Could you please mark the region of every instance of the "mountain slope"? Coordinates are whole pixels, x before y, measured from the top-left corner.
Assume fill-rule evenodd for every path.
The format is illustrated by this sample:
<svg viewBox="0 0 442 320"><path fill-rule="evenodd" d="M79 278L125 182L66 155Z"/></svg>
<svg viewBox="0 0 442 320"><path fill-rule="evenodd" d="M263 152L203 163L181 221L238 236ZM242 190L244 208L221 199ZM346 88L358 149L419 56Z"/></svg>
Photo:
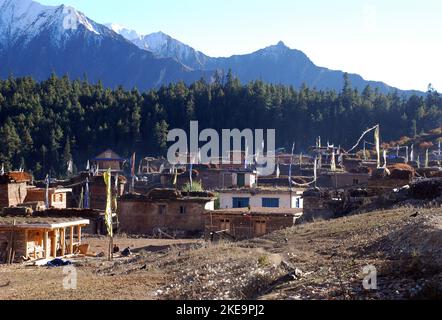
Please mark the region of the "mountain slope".
<svg viewBox="0 0 442 320"><path fill-rule="evenodd" d="M172 58L190 68L196 70L207 70L206 65L209 59L211 58L187 45L177 40L162 32L158 32L146 35L139 35L136 31L114 24L106 24L106 26L115 32L121 35L136 45L141 49L150 51L156 56L162 58Z"/></svg>
<svg viewBox="0 0 442 320"><path fill-rule="evenodd" d="M244 82L247 82L260 79L266 82L288 85L292 85L298 88L304 83L311 87L319 89L324 89L342 90L344 71L332 70L316 66L302 51L291 49L282 42L246 55L236 55L224 58L218 58L210 57L179 41L161 32L145 35L140 35L132 30L109 24L110 28L135 44L140 48L154 53L157 57L172 58L195 70L218 70L226 73L229 69ZM382 82L368 81L356 74L349 74L349 79L354 87L361 91L368 85L384 93L392 92L398 90ZM422 93L415 91L402 91L407 94ZM137 34L136 38L131 36Z"/></svg>
<svg viewBox="0 0 442 320"><path fill-rule="evenodd" d="M39 80L47 78L52 71L60 75L67 74L72 78L82 77L86 74L90 80L95 82L101 80L105 86L113 87L120 85L127 87L137 86L142 89L146 89L181 80L192 82L202 77L204 73L188 69L180 63L169 58L157 58L151 53L141 49L106 27L96 23L74 9L63 5L56 7L44 6L30 0L0 0L0 60L2 64L0 75L3 79L11 74L15 76L23 76L30 75Z"/></svg>
<svg viewBox="0 0 442 320"><path fill-rule="evenodd" d="M209 60L206 69L220 69L225 71L231 69L242 81L246 82L258 79L273 83L288 85L292 85L298 88L304 83L311 87L315 87L318 89L333 89L338 91L342 89L344 72L331 70L317 66L301 51L289 48L282 41L277 44L247 55L238 55L227 58L214 58ZM363 90L368 85L374 88L378 88L381 92L385 93L396 90L381 82L367 81L357 74L349 74L349 79L353 87Z"/></svg>

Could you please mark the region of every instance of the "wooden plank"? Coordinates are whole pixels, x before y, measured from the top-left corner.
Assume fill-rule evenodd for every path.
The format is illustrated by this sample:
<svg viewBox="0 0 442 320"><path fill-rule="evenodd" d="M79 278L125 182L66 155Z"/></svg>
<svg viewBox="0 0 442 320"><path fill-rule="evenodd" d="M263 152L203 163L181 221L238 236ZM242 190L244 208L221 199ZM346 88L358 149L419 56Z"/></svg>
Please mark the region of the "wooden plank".
<svg viewBox="0 0 442 320"><path fill-rule="evenodd" d="M50 251L49 253L48 242L48 231L44 231L43 243L44 253L45 259L48 259L49 257Z"/></svg>
<svg viewBox="0 0 442 320"><path fill-rule="evenodd" d="M69 254L73 254L74 240L74 227L72 226L70 226L70 241Z"/></svg>
<svg viewBox="0 0 442 320"><path fill-rule="evenodd" d="M77 228L77 240L79 244L81 244L82 228L80 224Z"/></svg>
<svg viewBox="0 0 442 320"><path fill-rule="evenodd" d="M17 230L17 228L24 229L33 229L37 230L44 229L54 229L73 226L84 225L89 225L90 221L90 220L86 219L83 219L79 220L66 222L58 223L49 224L51 223L33 224L17 223L15 227ZM10 225L0 225L0 228L5 228L9 230L13 227Z"/></svg>
<svg viewBox="0 0 442 320"><path fill-rule="evenodd" d="M8 252L7 261L8 264L12 264L14 259L15 253L15 243L14 245L15 239L14 240L15 231L16 221L14 218L13 225L13 226L10 233L10 240Z"/></svg>
<svg viewBox="0 0 442 320"><path fill-rule="evenodd" d="M61 255L64 256L65 256L66 252L66 230L67 229L64 228L60 229L60 233L61 247Z"/></svg>
<svg viewBox="0 0 442 320"><path fill-rule="evenodd" d="M57 258L57 242L56 240L57 234L55 229L51 234L51 256L55 258L56 256Z"/></svg>

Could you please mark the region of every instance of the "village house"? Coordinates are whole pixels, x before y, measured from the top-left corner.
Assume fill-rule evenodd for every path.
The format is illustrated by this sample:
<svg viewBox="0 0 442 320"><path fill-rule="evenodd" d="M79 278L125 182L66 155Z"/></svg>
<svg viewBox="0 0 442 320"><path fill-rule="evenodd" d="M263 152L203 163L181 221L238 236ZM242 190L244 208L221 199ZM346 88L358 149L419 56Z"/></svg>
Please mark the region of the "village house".
<svg viewBox="0 0 442 320"><path fill-rule="evenodd" d="M395 164L385 168L381 168L373 171L372 175L368 182L368 189L371 194L376 194L381 195L387 192L397 188L401 188L405 186L410 184L413 180L415 176L416 172L414 168L407 164Z"/></svg>
<svg viewBox="0 0 442 320"><path fill-rule="evenodd" d="M200 193L196 192L185 193L172 189L154 189L146 195L134 194L128 194L121 197L118 202L118 214L120 225L120 231L129 234L141 234L150 235L155 233L159 229L165 232L183 232L189 235L197 234L204 231L204 221L203 214L208 210L214 210L215 206L215 198L213 194L205 192Z"/></svg>
<svg viewBox="0 0 442 320"><path fill-rule="evenodd" d="M67 198L68 200L68 194L72 193L72 189L66 188L48 188L48 200L49 208L64 209L68 207ZM46 188L38 188L31 186L27 188L27 194L24 203L40 202L45 202L46 196Z"/></svg>
<svg viewBox="0 0 442 320"><path fill-rule="evenodd" d="M89 209L105 210L106 206L106 187L102 173L96 175L86 172L82 172L77 176L68 181L64 185L64 187L72 189L72 200L69 207L73 207L77 208L84 207L85 193L88 188L89 190ZM115 188L115 182L116 176L114 173L111 178L112 192L112 197L123 195L127 181L127 179L122 175L118 175L118 179L117 188Z"/></svg>
<svg viewBox="0 0 442 320"><path fill-rule="evenodd" d="M303 194L303 199L304 203L303 214L299 222L312 222L316 220L326 220L330 219L335 218L336 208L338 206L342 203L341 199L338 197L334 197L332 192L326 189L319 189L311 188L313 189L306 190Z"/></svg>
<svg viewBox="0 0 442 320"><path fill-rule="evenodd" d="M27 186L32 180L32 176L25 172L10 172L0 176L0 210L11 206L15 206L23 203L27 195Z"/></svg>
<svg viewBox="0 0 442 320"><path fill-rule="evenodd" d="M246 187L250 188L255 186L256 182L256 172L252 170L239 169L237 170L228 170L220 169L216 166L212 165L194 165L192 173L192 180L201 184L202 188L205 190L213 190L238 187ZM181 189L186 185L190 183L190 173L187 171L181 171L177 174L176 181L176 188ZM171 173L164 173L161 177L161 184L165 187L174 187L173 183L175 179L175 174Z"/></svg>
<svg viewBox="0 0 442 320"><path fill-rule="evenodd" d="M275 188L243 188L239 189L225 189L219 191L220 203L220 209L229 209L254 207L259 208L266 208L303 209L303 198L302 200L303 189Z"/></svg>
<svg viewBox="0 0 442 320"><path fill-rule="evenodd" d="M366 173L340 172L328 172L322 174L318 176L317 186L323 188L339 189L342 188L354 187L360 185L367 184L370 178L370 174Z"/></svg>
<svg viewBox="0 0 442 320"><path fill-rule="evenodd" d="M53 258L75 253L75 249L81 244L82 232L82 227L89 225L89 220L77 218L53 218L31 217L0 217L0 263L17 262L32 260Z"/></svg>
<svg viewBox="0 0 442 320"><path fill-rule="evenodd" d="M128 160L121 157L111 149L108 149L91 160L91 164L94 166L98 166L99 172L103 172L107 171L110 167L112 173L118 173L122 174L123 172L123 165Z"/></svg>
<svg viewBox="0 0 442 320"><path fill-rule="evenodd" d="M272 208L239 208L235 209L224 209L206 212L204 215L205 219L205 235L206 239L215 240L221 238L226 238L236 240L241 240L259 237L269 233L291 227L295 224L296 220L302 215L302 209Z"/></svg>

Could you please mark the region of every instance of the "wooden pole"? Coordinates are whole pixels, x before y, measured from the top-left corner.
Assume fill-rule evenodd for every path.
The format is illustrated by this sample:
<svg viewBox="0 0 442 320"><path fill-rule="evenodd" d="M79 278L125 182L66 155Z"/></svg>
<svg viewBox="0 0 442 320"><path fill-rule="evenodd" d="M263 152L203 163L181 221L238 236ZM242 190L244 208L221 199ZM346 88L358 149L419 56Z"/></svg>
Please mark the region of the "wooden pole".
<svg viewBox="0 0 442 320"><path fill-rule="evenodd" d="M113 236L109 236L108 254L108 261L112 261L113 259Z"/></svg>
<svg viewBox="0 0 442 320"><path fill-rule="evenodd" d="M51 236L51 256L55 258L56 258L57 254L57 245L56 236L57 238L56 232L57 231L53 230Z"/></svg>
<svg viewBox="0 0 442 320"><path fill-rule="evenodd" d="M13 221L13 226L11 230L10 236L10 240L8 253L7 262L8 264L12 264L14 260L15 256L15 248L14 241L15 241L14 237L16 222L15 218Z"/></svg>
<svg viewBox="0 0 442 320"><path fill-rule="evenodd" d="M77 232L78 244L81 244L82 231L82 227L80 226L77 227Z"/></svg>
<svg viewBox="0 0 442 320"><path fill-rule="evenodd" d="M66 234L66 230L67 229L63 228L61 229L60 230L61 249L61 255L64 256L65 256L66 252Z"/></svg>
<svg viewBox="0 0 442 320"><path fill-rule="evenodd" d="M73 250L74 234L74 228L72 225L70 228L70 239L69 250L69 254L73 255Z"/></svg>
<svg viewBox="0 0 442 320"><path fill-rule="evenodd" d="M44 238L43 242L44 241L43 245L45 257L45 259L48 259L49 257L48 240L48 232L46 229L44 232Z"/></svg>

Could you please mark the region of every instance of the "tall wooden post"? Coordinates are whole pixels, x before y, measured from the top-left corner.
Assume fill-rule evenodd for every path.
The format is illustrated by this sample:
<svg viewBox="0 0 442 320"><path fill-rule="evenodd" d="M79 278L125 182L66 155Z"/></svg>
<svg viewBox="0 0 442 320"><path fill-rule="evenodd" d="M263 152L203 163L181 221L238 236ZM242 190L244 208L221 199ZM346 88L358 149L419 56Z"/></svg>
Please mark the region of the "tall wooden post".
<svg viewBox="0 0 442 320"><path fill-rule="evenodd" d="M69 254L73 254L74 253L73 251L74 235L74 227L72 226L70 226L70 235Z"/></svg>
<svg viewBox="0 0 442 320"><path fill-rule="evenodd" d="M60 233L61 247L61 255L64 256L65 256L66 252L66 230L67 229L64 228L60 229Z"/></svg>
<svg viewBox="0 0 442 320"><path fill-rule="evenodd" d="M56 230L53 230L51 234L51 256L55 258L57 255L57 245L56 236L57 238Z"/></svg>
<svg viewBox="0 0 442 320"><path fill-rule="evenodd" d="M113 260L113 236L110 236L109 247L109 251L108 260L111 261Z"/></svg>
<svg viewBox="0 0 442 320"><path fill-rule="evenodd" d="M43 246L44 250L45 259L48 259L49 257L49 253L50 255L48 245L48 232L46 229L44 232Z"/></svg>
<svg viewBox="0 0 442 320"><path fill-rule="evenodd" d="M15 257L15 232L16 220L14 219L12 228L10 234L10 241L8 247L7 263L11 265L14 261Z"/></svg>
<svg viewBox="0 0 442 320"><path fill-rule="evenodd" d="M82 227L80 226L78 226L77 229L77 234L78 244L81 244L82 231Z"/></svg>

